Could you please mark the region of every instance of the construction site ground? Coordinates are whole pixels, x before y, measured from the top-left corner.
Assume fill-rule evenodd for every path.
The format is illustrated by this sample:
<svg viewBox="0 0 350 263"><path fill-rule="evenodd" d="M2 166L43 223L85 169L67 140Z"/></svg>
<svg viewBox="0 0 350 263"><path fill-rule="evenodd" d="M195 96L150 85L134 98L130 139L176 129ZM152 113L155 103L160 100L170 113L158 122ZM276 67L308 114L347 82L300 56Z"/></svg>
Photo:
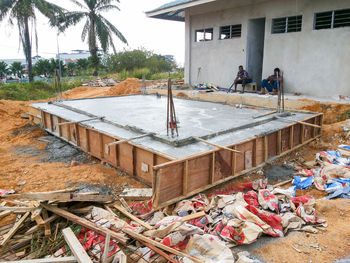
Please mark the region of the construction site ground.
<svg viewBox="0 0 350 263"><path fill-rule="evenodd" d="M130 176L107 165L98 160L83 153L51 136L25 118L30 102L0 100L0 189L13 189L17 193L50 191L63 189L75 186L116 188L120 185L137 188L146 187L141 183L135 180ZM292 232L283 238L264 237L250 245L234 247L235 250L247 250L263 262L331 262L350 258L350 200L342 199L327 200L323 199L317 201L316 208L319 216L327 220L328 226L325 231L314 234L303 232ZM332 105L317 102L309 104L302 109L325 113L322 138L272 163L266 165L265 170L274 165L289 164L303 166L306 162L314 160L316 152L336 149L339 144L350 144L349 131L343 128L350 111L350 104L336 104ZM129 79L112 87L79 87L62 94L65 99L87 98L141 93L141 82L136 79ZM222 189L263 177L262 173L256 173L238 178L220 187ZM318 199L325 197L323 193L312 187L307 190L298 190L297 195L309 194ZM8 216L0 220L0 226L5 225L14 220L15 216ZM316 245L319 249L315 249Z"/></svg>

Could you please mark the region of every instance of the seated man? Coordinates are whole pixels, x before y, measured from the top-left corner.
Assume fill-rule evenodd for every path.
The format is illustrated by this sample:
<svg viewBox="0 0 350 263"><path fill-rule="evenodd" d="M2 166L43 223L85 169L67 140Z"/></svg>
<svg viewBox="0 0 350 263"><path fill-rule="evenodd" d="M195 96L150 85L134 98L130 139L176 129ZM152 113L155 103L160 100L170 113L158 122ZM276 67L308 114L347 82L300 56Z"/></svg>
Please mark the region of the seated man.
<svg viewBox="0 0 350 263"><path fill-rule="evenodd" d="M245 89L245 85L248 83L252 82L252 80L249 76L247 71L243 69L243 67L241 64L239 67L239 71L238 71L236 79L234 81L235 88L234 92L237 92L237 84L242 84L242 93L244 93Z"/></svg>
<svg viewBox="0 0 350 263"><path fill-rule="evenodd" d="M268 94L276 95L278 90L278 87L280 87L280 83L281 79L280 70L279 68L275 68L274 70L274 74L270 76L262 81L261 91L260 94L266 94L266 90L270 93ZM278 75L278 79L277 77Z"/></svg>

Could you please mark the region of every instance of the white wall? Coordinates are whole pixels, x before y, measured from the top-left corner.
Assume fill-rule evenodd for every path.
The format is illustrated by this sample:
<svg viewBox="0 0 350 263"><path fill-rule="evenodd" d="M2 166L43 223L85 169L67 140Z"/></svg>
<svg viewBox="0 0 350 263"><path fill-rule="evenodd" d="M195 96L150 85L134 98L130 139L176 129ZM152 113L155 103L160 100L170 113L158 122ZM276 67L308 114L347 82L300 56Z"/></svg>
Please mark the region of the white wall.
<svg viewBox="0 0 350 263"><path fill-rule="evenodd" d="M186 33L186 38L191 37L191 42L187 38L186 54L191 57L185 59L185 80L194 85L198 83L209 82L227 88L232 82L237 71L237 67L241 64L245 66L246 61L247 29L248 19L266 17L264 53L263 76L271 74L274 67L279 67L284 71L285 79L285 87L288 92L299 92L306 94L321 96L332 96L341 94L350 96L350 27L333 29L313 30L314 13L345 8L350 8L350 0L297 0L244 1L220 0L212 4L188 9L186 21L192 21ZM271 23L273 18L290 16L303 14L301 32L281 34L271 34ZM219 27L232 24L242 24L242 38L219 40ZM214 40L206 42L194 43L195 29L214 27ZM201 70L197 82L197 73L200 66Z"/></svg>

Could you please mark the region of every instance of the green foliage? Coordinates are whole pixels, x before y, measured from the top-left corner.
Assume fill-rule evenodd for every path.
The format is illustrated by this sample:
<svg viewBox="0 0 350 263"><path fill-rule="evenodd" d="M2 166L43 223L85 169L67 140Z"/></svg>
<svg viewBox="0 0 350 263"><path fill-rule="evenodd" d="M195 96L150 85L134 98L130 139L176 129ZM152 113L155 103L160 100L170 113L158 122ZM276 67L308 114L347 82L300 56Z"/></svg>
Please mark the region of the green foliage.
<svg viewBox="0 0 350 263"><path fill-rule="evenodd" d="M7 65L4 61L0 61L0 77L4 77L7 76L7 75L9 72L8 66Z"/></svg>
<svg viewBox="0 0 350 263"><path fill-rule="evenodd" d="M4 84L0 84L0 99L13 100L25 101L32 100L36 100L52 98L54 97L56 93L53 84L49 84L45 82L40 82L36 81L31 83L18 83ZM66 82L62 83L62 90L65 91L82 85L81 81L73 81L71 82Z"/></svg>
<svg viewBox="0 0 350 263"><path fill-rule="evenodd" d="M24 65L20 62L13 62L10 67L10 69L11 73L19 78L21 78L24 73Z"/></svg>
<svg viewBox="0 0 350 263"><path fill-rule="evenodd" d="M108 57L106 64L107 70L110 72L119 72L123 76L130 76L130 75L135 77L142 76L142 72L144 72L147 79L150 79L151 75L162 72L168 72L174 70L176 67L176 63L173 56L163 56L144 49L137 49L128 51L126 50L117 53Z"/></svg>
<svg viewBox="0 0 350 263"><path fill-rule="evenodd" d="M49 60L43 59L41 59L37 61L33 68L34 72L34 74L38 76L43 75L46 77L49 77L47 76L52 75L51 69L51 65Z"/></svg>

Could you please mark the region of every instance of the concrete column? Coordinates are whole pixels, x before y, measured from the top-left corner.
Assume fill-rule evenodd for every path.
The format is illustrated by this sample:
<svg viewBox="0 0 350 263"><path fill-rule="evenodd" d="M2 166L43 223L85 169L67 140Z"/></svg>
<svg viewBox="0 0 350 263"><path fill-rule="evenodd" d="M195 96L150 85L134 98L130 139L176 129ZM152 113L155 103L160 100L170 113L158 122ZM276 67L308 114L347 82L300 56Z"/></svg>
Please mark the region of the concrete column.
<svg viewBox="0 0 350 263"><path fill-rule="evenodd" d="M184 82L187 84L191 84L191 77L190 79L191 73L191 40L192 42L191 33L191 18L189 12L189 10L185 10L185 50L184 77Z"/></svg>

